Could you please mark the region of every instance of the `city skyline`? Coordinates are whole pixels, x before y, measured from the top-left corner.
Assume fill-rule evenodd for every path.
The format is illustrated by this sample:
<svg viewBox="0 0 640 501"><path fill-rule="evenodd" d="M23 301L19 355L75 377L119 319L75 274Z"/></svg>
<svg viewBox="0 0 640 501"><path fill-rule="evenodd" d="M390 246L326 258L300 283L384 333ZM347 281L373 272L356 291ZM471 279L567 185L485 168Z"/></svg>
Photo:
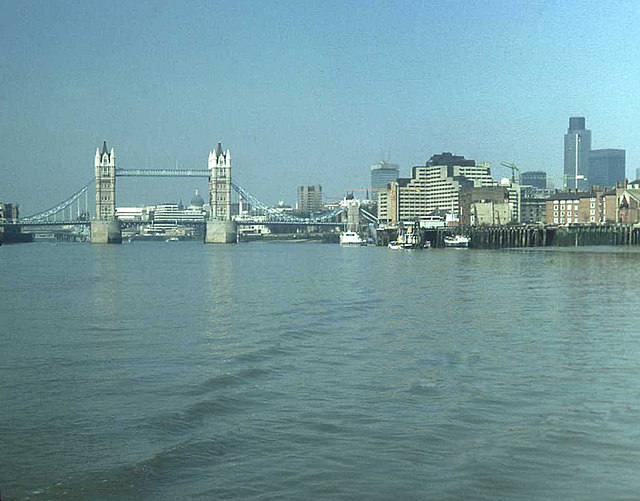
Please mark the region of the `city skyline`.
<svg viewBox="0 0 640 501"><path fill-rule="evenodd" d="M321 184L327 196L340 197L349 186L367 186L371 165L384 158L400 166L401 177L439 151L449 151L490 164L495 178L509 176L499 165L501 161L514 162L524 171L544 170L557 179L562 175L562 138L569 116L585 116L597 136L592 148L624 148L627 152L627 176L637 168L639 156L632 136L639 105L627 99L639 75L635 63L640 31L631 21L640 9L633 3L613 8L593 2L568 2L564 4L503 2L486 6L470 6L463 2L337 5L332 8L223 3L214 8L206 3L149 5L124 2L116 5L62 3L43 5L29 2L4 6L2 19L3 73L0 88L6 98L1 126L0 199L20 203L23 215L46 208L81 187L91 177L93 152L105 140L115 148L119 166L130 168L205 168L207 152L221 139L234 155L234 179L265 202L294 201L298 185ZM118 184L118 203L129 204L143 191L145 201L157 201L205 187L185 180L166 182L152 180ZM563 51L572 42L582 50Z"/></svg>

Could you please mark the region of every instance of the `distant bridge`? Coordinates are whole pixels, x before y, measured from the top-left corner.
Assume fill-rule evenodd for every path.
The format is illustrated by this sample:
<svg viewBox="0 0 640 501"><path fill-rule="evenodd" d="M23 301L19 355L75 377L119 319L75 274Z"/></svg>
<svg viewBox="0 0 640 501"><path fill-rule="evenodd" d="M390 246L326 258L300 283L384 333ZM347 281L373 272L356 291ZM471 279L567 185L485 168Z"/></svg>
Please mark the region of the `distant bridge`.
<svg viewBox="0 0 640 501"><path fill-rule="evenodd" d="M312 215L306 218L285 214L280 210L262 202L245 189L231 181L231 163L229 150L224 152L219 141L216 151L209 151L208 169L141 169L116 167L114 149L108 150L105 140L102 150L96 149L94 178L70 196L49 208L16 221L0 221L0 226L20 225L26 227L51 227L56 226L91 227L92 241L99 242L121 242L121 228L150 224L173 224L177 226L205 226L205 242L228 243L232 241L228 237L235 233L235 225L314 227L333 227L347 225L346 220L353 224L360 218L375 224L378 218L362 208L357 202L341 204L329 211ZM168 177L207 178L209 182L210 213L208 221L203 212L203 220L185 221L180 218L172 219L165 214L161 221L120 221L116 215L116 181L117 177ZM230 215L232 189L238 194L241 204L245 203L251 208L248 214L244 213L234 219ZM89 201L89 192L92 187L92 204L95 200L95 210L91 213ZM214 239L208 241L208 234Z"/></svg>
<svg viewBox="0 0 640 501"><path fill-rule="evenodd" d="M340 215L346 211L345 207L340 206L330 211L313 215L308 218L284 215L281 211L262 202L245 189L234 183L230 184L242 201L248 202L256 219L241 217L235 220L238 225L263 225L284 226L288 225L328 227L345 224L337 220ZM25 227L42 226L90 226L90 220L80 218L89 214L88 194L96 179L92 179L75 193L49 208L16 221L8 221L0 222L3 226L20 224ZM116 175L120 177L186 177L209 178L209 170L147 169L116 169ZM184 221L176 220L177 224L188 226L203 226L206 221ZM137 221L122 221L124 227L142 223ZM368 220L374 216L364 211L364 215ZM76 219L71 215L76 212Z"/></svg>

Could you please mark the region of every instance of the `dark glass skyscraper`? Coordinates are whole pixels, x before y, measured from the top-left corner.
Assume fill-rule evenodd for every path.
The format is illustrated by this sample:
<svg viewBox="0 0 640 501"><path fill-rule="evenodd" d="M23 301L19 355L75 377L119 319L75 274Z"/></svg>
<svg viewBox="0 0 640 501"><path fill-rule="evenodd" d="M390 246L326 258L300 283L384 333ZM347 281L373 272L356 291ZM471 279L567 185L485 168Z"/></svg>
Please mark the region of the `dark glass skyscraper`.
<svg viewBox="0 0 640 501"><path fill-rule="evenodd" d="M592 183L588 180L589 164L589 154L591 150L591 131L585 128L585 117L571 117L569 123L569 127L564 137L564 178L563 187L584 190ZM579 180L580 176L584 176L585 179Z"/></svg>
<svg viewBox="0 0 640 501"><path fill-rule="evenodd" d="M371 166L371 184L372 198L377 201L378 194L386 191L387 184L396 180L399 176L399 166L396 164L391 164L383 161L378 164Z"/></svg>
<svg viewBox="0 0 640 501"><path fill-rule="evenodd" d="M588 180L590 186L614 187L618 182L624 182L626 175L626 162L624 149L600 149L590 151L589 163Z"/></svg>
<svg viewBox="0 0 640 501"><path fill-rule="evenodd" d="M546 172L542 171L528 171L526 172L522 172L520 178L521 185L530 186L540 189L547 189L547 176Z"/></svg>

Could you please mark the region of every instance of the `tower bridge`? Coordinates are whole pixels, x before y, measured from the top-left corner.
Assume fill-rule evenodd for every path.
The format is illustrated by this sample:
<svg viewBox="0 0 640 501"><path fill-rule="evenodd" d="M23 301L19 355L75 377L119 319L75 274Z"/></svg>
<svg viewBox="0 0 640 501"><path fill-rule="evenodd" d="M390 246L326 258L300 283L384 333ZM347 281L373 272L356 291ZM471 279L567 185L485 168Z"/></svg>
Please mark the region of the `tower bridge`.
<svg viewBox="0 0 640 501"><path fill-rule="evenodd" d="M120 169L116 168L114 149L108 150L105 140L102 150L97 148L94 161L95 171L95 189L96 201L95 218L91 223L91 243L122 243L122 226L116 215L116 178L121 176L158 177L207 177L209 181L210 219L206 222L205 243L234 243L237 239L237 225L231 218L230 204L231 200L231 158L230 151L223 152L221 142L218 142L217 149L209 153L207 170L184 170Z"/></svg>
<svg viewBox="0 0 640 501"><path fill-rule="evenodd" d="M287 216L257 199L246 190L232 182L230 150L223 151L221 142L218 142L217 148L209 152L207 169L141 169L116 167L115 148L108 149L105 140L101 149L97 148L94 160L94 178L77 192L58 204L48 209L16 221L2 221L0 225L6 226L17 225L29 227L72 226L90 226L91 243L122 243L122 228L131 224L119 221L116 214L116 177L176 177L207 178L209 194L209 217L206 221L190 223L205 228L205 243L235 243L237 239L237 226L258 224L279 226L283 225L300 226L336 226L339 215L347 211L346 207L340 207L316 217L306 218ZM232 190L239 195L240 199L249 203L263 216L259 222L251 218L232 220L231 215L231 196ZM88 196L91 186L95 186L95 216L89 220L89 205ZM81 212L82 201L85 206ZM75 208L76 218L72 215Z"/></svg>

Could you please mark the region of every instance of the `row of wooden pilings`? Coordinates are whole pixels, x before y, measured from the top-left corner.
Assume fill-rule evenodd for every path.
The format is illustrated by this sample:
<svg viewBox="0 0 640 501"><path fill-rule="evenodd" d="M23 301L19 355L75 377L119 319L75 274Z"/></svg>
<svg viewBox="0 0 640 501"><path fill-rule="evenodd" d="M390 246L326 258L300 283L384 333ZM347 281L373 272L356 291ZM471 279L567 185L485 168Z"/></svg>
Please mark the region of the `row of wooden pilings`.
<svg viewBox="0 0 640 501"><path fill-rule="evenodd" d="M537 225L462 227L452 227L425 229L421 230L422 243L429 241L432 247L444 247L444 236L459 234L470 237L470 248L486 249L563 246L616 245L640 245L640 228L627 224L612 224L610 225L579 225L563 226ZM378 231L377 245L385 245L396 238L396 231L392 229Z"/></svg>

